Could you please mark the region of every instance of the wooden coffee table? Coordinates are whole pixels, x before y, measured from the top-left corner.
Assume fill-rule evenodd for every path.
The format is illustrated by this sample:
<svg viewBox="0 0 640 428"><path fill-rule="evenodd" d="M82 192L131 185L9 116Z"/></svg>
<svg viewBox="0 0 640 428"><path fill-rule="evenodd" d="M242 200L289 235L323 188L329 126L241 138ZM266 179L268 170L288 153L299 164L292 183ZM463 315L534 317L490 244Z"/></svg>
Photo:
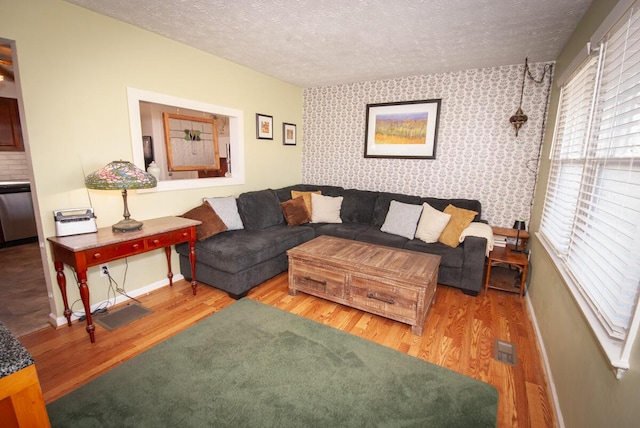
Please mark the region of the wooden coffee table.
<svg viewBox="0 0 640 428"><path fill-rule="evenodd" d="M294 296L300 291L338 303L411 325L413 335L422 335L426 315L435 295L440 256L326 236L321 236L288 251L289 261L289 294Z"/></svg>

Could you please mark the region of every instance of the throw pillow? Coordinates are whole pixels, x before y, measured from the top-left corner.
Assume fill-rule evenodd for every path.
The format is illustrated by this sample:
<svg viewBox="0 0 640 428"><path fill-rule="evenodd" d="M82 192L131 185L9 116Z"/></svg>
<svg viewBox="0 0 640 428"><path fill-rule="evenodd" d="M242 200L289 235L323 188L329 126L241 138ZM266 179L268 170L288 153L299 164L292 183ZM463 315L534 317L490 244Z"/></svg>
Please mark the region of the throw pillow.
<svg viewBox="0 0 640 428"><path fill-rule="evenodd" d="M297 197L284 202L280 204L283 213L286 221L289 226L295 226L310 222L311 220L311 216L307 208L303 197Z"/></svg>
<svg viewBox="0 0 640 428"><path fill-rule="evenodd" d="M442 243L451 247L456 248L459 244L459 238L462 232L473 220L478 213L474 211L458 208L452 205L448 205L444 212L451 215L451 219L443 231L438 240Z"/></svg>
<svg viewBox="0 0 640 428"><path fill-rule="evenodd" d="M291 193L291 198L294 199L301 196L305 199L304 200L305 204L309 213L312 213L312 203L311 194L321 194L321 190L313 191L298 191L292 190Z"/></svg>
<svg viewBox="0 0 640 428"><path fill-rule="evenodd" d="M229 230L234 230L245 229L238 211L236 199L231 196L227 197L204 198L207 203L208 202L225 224Z"/></svg>
<svg viewBox="0 0 640 428"><path fill-rule="evenodd" d="M201 224L196 226L196 236L197 240L201 241L207 238L227 230L227 227L220 217L216 213L209 203L203 202L201 205L188 211L180 216L181 217L201 221Z"/></svg>
<svg viewBox="0 0 640 428"><path fill-rule="evenodd" d="M425 202L423 205L423 210L416 230L415 237L427 243L433 243L437 242L443 231L449 222L451 215L438 210L432 207L432 206Z"/></svg>
<svg viewBox="0 0 640 428"><path fill-rule="evenodd" d="M413 239L415 235L417 225L421 215L423 207L420 205L408 204L392 200L384 222L380 230L387 233L402 236L408 239Z"/></svg>
<svg viewBox="0 0 640 428"><path fill-rule="evenodd" d="M325 196L311 192L312 210L311 214L312 218L312 223L342 223L340 212L343 199L343 196L335 197Z"/></svg>

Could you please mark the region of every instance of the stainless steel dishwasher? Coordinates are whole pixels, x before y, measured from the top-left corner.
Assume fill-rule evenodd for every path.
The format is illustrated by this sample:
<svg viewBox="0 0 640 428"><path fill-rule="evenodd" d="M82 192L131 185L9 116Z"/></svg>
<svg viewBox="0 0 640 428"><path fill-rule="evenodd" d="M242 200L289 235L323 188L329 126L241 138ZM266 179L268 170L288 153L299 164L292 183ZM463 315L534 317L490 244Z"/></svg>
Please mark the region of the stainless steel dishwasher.
<svg viewBox="0 0 640 428"><path fill-rule="evenodd" d="M0 181L0 245L11 245L38 239L29 181Z"/></svg>

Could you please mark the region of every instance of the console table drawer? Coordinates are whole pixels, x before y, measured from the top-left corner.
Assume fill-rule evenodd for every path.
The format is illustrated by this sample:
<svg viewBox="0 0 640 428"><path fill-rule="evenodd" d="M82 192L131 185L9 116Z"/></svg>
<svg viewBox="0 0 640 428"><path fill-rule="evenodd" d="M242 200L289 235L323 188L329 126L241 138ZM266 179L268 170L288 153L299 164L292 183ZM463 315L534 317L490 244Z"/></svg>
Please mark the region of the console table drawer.
<svg viewBox="0 0 640 428"><path fill-rule="evenodd" d="M345 292L345 274L338 271L332 270L306 263L294 261L290 263L290 274L293 280L293 288L307 293L316 295L321 297L328 296L344 298Z"/></svg>
<svg viewBox="0 0 640 428"><path fill-rule="evenodd" d="M138 240L128 241L120 244L116 244L95 249L88 250L84 252L86 257L87 263L89 266L103 263L136 254L141 253L145 251L145 243L143 238Z"/></svg>
<svg viewBox="0 0 640 428"><path fill-rule="evenodd" d="M190 239L190 231L182 230L184 231L175 231L147 238L147 244L150 249L158 248L162 248L167 246L172 245L178 242L183 242Z"/></svg>
<svg viewBox="0 0 640 428"><path fill-rule="evenodd" d="M404 287L397 285L393 285L370 278L361 277L357 275L352 275L350 280L349 297L355 307L360 307L372 312L394 319L403 321L416 320L417 318L419 294L420 289L416 287Z"/></svg>

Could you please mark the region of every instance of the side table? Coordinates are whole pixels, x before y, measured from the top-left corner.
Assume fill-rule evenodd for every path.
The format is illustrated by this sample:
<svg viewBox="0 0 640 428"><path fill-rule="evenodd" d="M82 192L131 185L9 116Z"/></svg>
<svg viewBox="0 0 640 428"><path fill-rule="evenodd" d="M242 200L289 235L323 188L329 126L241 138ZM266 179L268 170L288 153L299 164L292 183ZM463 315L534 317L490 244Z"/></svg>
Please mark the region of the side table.
<svg viewBox="0 0 640 428"><path fill-rule="evenodd" d="M81 298L84 306L87 324L86 329L89 334L91 342L95 342L94 332L95 328L92 321L89 292L87 281L87 268L111 261L120 259L158 249L164 248L166 255L168 270L169 286L173 285L170 259L171 255L171 245L189 241L192 279L191 284L194 296L196 294L195 257L196 226L202 223L200 221L177 217L165 217L155 219L145 220L142 229L130 232L113 232L111 227L101 228L95 233L61 237L48 237L57 275L57 280L64 302L64 312L68 325L71 326L71 311L68 303L66 289L66 280L63 269L63 264L67 264L76 271Z"/></svg>
<svg viewBox="0 0 640 428"><path fill-rule="evenodd" d="M492 288L516 293L519 292L520 297L523 297L525 286L527 273L529 265L527 254L513 252L509 246L504 247L496 247L489 253L485 284L485 290ZM507 281L499 281L496 277L492 283L491 281L492 266L504 264L517 268L521 275L519 290Z"/></svg>

